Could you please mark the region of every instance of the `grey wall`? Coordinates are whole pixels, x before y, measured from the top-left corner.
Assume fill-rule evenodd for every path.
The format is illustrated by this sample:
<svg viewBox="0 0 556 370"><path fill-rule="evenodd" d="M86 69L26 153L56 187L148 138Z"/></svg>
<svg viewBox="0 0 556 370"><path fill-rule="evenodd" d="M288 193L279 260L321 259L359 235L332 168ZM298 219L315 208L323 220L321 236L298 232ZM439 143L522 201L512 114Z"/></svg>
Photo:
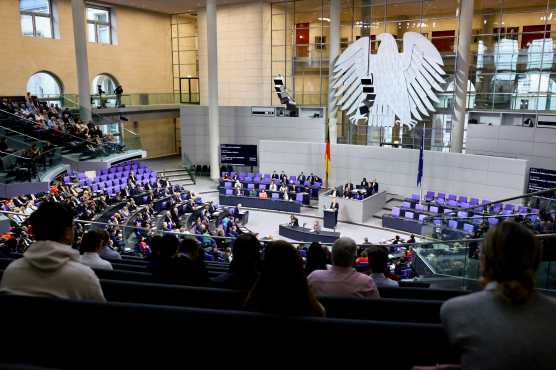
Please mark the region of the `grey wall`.
<svg viewBox="0 0 556 370"><path fill-rule="evenodd" d="M220 136L221 144L246 144L259 145L260 140L277 140L324 143L325 130L324 118L303 118L251 116L251 107L220 107ZM209 153L208 142L208 110L206 106L182 106L180 111L182 150L182 154L185 153L194 164L208 164ZM261 151L259 147L259 156L261 156Z"/></svg>
<svg viewBox="0 0 556 370"><path fill-rule="evenodd" d="M492 126L480 125L468 125L466 149L467 153L474 154L489 155L510 158L528 159L530 167L536 167L556 170L556 129L548 128L512 126Z"/></svg>
<svg viewBox="0 0 556 370"><path fill-rule="evenodd" d="M423 190L440 191L484 198L492 200L523 194L528 170L527 161L525 160L453 153L426 151L424 157L424 167ZM369 179L376 178L380 185L380 189L394 194L409 195L418 191L416 184L419 151L411 149L387 148L371 146L347 145L340 145L331 146L332 164L330 186L340 185L349 180L355 183L360 182L362 177ZM324 172L324 144L277 141L262 141L259 149L261 153L260 162L260 171L267 173L275 170L297 175L300 171L317 173L322 176Z"/></svg>

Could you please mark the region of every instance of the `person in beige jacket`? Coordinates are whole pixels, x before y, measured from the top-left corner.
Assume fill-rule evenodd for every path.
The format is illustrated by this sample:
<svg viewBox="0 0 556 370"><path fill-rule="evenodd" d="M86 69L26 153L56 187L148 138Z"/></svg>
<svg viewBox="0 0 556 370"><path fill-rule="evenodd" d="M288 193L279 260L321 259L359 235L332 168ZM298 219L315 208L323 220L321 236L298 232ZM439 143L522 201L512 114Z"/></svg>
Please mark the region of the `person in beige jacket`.
<svg viewBox="0 0 556 370"><path fill-rule="evenodd" d="M71 209L59 203L51 202L44 202L30 217L31 231L36 241L29 248L20 259L13 261L6 269L0 283L0 293L8 294L106 302L98 279L92 269L80 263L80 257L79 252L71 247L74 238L73 227L73 218Z"/></svg>

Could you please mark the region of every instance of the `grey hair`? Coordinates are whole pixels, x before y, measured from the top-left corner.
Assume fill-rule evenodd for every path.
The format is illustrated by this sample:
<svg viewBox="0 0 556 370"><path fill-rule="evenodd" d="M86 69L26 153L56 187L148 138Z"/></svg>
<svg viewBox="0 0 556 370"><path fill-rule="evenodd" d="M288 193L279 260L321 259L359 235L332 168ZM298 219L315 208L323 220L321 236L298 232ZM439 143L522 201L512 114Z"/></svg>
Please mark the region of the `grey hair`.
<svg viewBox="0 0 556 370"><path fill-rule="evenodd" d="M333 265L341 267L352 267L354 263L356 256L356 252L357 248L356 244L354 240L348 237L340 237L334 244L332 248L332 261Z"/></svg>

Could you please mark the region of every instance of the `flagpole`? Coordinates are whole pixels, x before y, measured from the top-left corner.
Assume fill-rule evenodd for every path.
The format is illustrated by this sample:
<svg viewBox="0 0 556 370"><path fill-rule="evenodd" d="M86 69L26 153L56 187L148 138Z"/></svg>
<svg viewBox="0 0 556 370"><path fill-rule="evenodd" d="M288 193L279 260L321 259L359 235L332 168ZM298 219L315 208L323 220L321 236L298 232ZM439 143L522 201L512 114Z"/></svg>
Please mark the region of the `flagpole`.
<svg viewBox="0 0 556 370"><path fill-rule="evenodd" d="M425 146L424 148L425 142L425 135L426 129L423 123L423 129L422 140L422 144L421 142L423 152L422 153L423 169L424 167L424 158ZM419 185L420 195L420 199L422 202L423 198L423 176L424 178L423 174Z"/></svg>

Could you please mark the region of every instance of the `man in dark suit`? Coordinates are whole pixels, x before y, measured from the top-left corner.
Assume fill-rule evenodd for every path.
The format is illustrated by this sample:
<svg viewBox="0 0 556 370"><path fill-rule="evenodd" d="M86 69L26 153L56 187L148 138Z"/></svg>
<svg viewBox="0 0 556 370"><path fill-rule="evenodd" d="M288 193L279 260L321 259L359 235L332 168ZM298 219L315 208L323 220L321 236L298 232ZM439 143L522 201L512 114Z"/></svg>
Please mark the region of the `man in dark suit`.
<svg viewBox="0 0 556 370"><path fill-rule="evenodd" d="M288 178L284 171L282 171L280 175L280 181L283 183L287 184L288 182Z"/></svg>
<svg viewBox="0 0 556 370"><path fill-rule="evenodd" d="M304 182L305 182L307 178L304 174L303 171L299 174L298 178L298 182L299 180L300 184L304 184Z"/></svg>
<svg viewBox="0 0 556 370"><path fill-rule="evenodd" d="M296 217L292 214L290 217L290 221L289 225L293 227L299 227L299 222L297 217Z"/></svg>
<svg viewBox="0 0 556 370"><path fill-rule="evenodd" d="M277 171L273 171L271 178L274 179L278 179L281 177L275 172Z"/></svg>
<svg viewBox="0 0 556 370"><path fill-rule="evenodd" d="M378 193L379 187L379 185L375 178L375 180L373 182L373 194L374 194Z"/></svg>

